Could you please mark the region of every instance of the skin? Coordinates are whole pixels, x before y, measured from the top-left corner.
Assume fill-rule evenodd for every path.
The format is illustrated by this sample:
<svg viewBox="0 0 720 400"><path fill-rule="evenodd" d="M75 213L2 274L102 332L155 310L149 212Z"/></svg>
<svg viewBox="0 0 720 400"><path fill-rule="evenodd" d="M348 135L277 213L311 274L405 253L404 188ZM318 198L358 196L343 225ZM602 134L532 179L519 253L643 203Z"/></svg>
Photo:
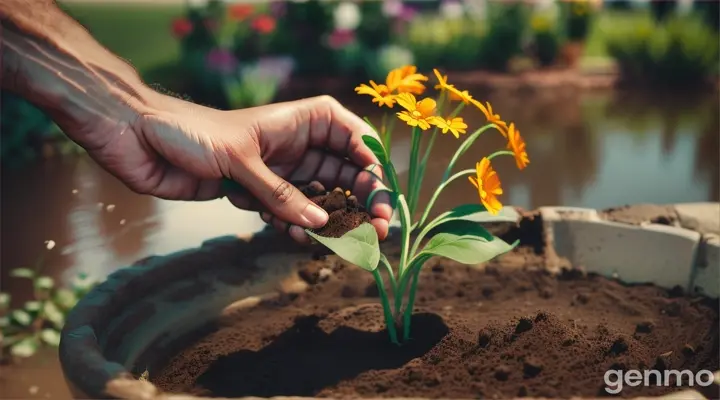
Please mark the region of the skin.
<svg viewBox="0 0 720 400"><path fill-rule="evenodd" d="M363 202L372 190L382 187L380 167L368 172L379 161L360 139L363 134L374 134L367 124L332 98L324 96L239 110L223 111L202 106L156 92L145 84L132 66L103 47L80 25L65 14L51 0L1 0L0 5L0 50L2 54L0 73L2 88L20 95L47 113L71 139L83 147L96 162L136 192L165 199L202 201L226 197L238 208L261 212L264 221L301 242L310 241L302 228L319 228L327 222L328 214L312 203L289 182L319 181L329 188L340 186L350 190ZM379 193L370 208L373 223L381 240L386 237L392 212L386 193ZM238 190L229 191L221 185L222 178L229 178L240 184Z"/></svg>

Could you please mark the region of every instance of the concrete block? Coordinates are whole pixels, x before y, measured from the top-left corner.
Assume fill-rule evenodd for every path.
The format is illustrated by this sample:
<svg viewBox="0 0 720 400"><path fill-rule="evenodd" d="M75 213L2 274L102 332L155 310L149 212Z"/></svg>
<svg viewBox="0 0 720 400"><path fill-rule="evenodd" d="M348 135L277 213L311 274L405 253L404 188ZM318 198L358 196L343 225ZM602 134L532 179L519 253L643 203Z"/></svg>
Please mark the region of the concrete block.
<svg viewBox="0 0 720 400"><path fill-rule="evenodd" d="M720 297L720 236L714 235L706 235L701 242L698 252L698 257L693 279L693 291L705 295L712 297Z"/></svg>
<svg viewBox="0 0 720 400"><path fill-rule="evenodd" d="M720 235L720 203L707 202L703 203L687 203L675 204L674 206L679 218L680 225L684 228L694 230L703 234L711 234Z"/></svg>
<svg viewBox="0 0 720 400"><path fill-rule="evenodd" d="M550 226L552 233L550 240L557 257L568 259L572 266L582 267L587 271L610 277L616 277L628 283L653 283L659 286L670 288L679 285L685 289L690 287L692 271L701 235L696 232L670 226L654 224L638 226L607 221L577 220L566 219L558 221L545 222L546 226Z"/></svg>
<svg viewBox="0 0 720 400"><path fill-rule="evenodd" d="M540 207L539 210L544 222L552 222L564 220L575 220L596 221L600 220L597 210L593 209L576 207Z"/></svg>

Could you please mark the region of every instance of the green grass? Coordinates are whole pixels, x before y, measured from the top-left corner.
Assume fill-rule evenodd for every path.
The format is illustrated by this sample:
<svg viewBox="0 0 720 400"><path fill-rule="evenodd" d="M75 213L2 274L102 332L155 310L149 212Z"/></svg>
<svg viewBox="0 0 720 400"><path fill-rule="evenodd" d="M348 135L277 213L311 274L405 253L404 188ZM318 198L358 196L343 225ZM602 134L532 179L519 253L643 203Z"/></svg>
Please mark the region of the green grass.
<svg viewBox="0 0 720 400"><path fill-rule="evenodd" d="M111 4L71 3L61 5L64 9L86 27L96 39L110 50L132 63L141 73L164 64L175 61L179 54L179 43L171 34L170 26L173 19L184 14L184 4Z"/></svg>

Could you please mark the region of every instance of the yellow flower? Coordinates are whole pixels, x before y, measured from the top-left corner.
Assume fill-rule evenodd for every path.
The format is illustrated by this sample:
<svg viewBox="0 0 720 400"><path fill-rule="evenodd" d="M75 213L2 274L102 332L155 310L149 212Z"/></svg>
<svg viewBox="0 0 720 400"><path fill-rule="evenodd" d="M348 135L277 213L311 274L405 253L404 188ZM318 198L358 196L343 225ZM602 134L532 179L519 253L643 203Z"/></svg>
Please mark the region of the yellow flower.
<svg viewBox="0 0 720 400"><path fill-rule="evenodd" d="M523 170L530 163L528 155L526 149L526 144L524 140L521 136L519 130L516 129L514 123L511 123L508 130L508 149L512 150L517 166L519 170Z"/></svg>
<svg viewBox="0 0 720 400"><path fill-rule="evenodd" d="M430 124L434 125L441 129L442 133L445 134L449 131L451 133L458 139L460 134L465 134L468 126L464 123L463 118L459 117L448 119L438 116L433 117L429 120Z"/></svg>
<svg viewBox="0 0 720 400"><path fill-rule="evenodd" d="M410 93L418 95L423 94L426 88L422 82L428 80L428 77L418 73L416 66L407 65L390 71L386 79L386 85L391 92L396 91L399 93Z"/></svg>
<svg viewBox="0 0 720 400"><path fill-rule="evenodd" d="M489 123L492 123L498 126L498 128L504 137L507 137L507 130L508 128L506 122L504 122L498 114L494 114L491 104L488 102L486 102L486 106L480 102L472 99L472 103L481 110Z"/></svg>
<svg viewBox="0 0 720 400"><path fill-rule="evenodd" d="M497 174L494 170L488 158L484 157L481 161L476 164L476 177L468 177L470 181L477 189L481 201L489 213L496 215L503 206L497 197L503 193L500 180Z"/></svg>
<svg viewBox="0 0 720 400"><path fill-rule="evenodd" d="M436 101L430 98L425 98L418 102L413 94L409 93L402 93L396 96L397 103L407 111L397 112L398 118L405 122L410 126L418 126L421 130L428 130L436 107Z"/></svg>
<svg viewBox="0 0 720 400"><path fill-rule="evenodd" d="M467 90L461 91L454 87L456 86L447 83L447 76L442 76L438 70L434 68L433 72L438 80L438 83L435 87L436 90L447 90L449 93L449 97L451 101L462 101L466 104L472 103L473 99L469 92Z"/></svg>
<svg viewBox="0 0 720 400"><path fill-rule="evenodd" d="M384 84L377 85L374 81L370 80L371 87L365 84L362 84L354 89L360 95L369 95L373 97L372 102L377 103L381 107L384 105L392 109L395 102L394 95L391 94L392 91Z"/></svg>

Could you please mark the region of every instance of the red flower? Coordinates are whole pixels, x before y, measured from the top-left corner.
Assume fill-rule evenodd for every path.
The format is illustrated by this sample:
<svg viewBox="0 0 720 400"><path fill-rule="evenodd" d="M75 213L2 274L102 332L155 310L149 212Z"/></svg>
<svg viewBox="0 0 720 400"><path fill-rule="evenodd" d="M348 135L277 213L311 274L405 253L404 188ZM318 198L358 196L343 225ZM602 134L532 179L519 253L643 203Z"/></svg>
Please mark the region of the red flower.
<svg viewBox="0 0 720 400"><path fill-rule="evenodd" d="M251 15L254 11L254 6L247 4L236 4L229 6L228 10L230 18L235 21L242 21Z"/></svg>
<svg viewBox="0 0 720 400"><path fill-rule="evenodd" d="M275 30L276 24L275 19L270 16L266 15L261 15L254 19L252 23L252 28L256 31L263 34L268 34Z"/></svg>
<svg viewBox="0 0 720 400"><path fill-rule="evenodd" d="M193 26L192 22L187 19L183 18L177 18L172 23L172 34L178 38L182 38L186 36L192 32Z"/></svg>

